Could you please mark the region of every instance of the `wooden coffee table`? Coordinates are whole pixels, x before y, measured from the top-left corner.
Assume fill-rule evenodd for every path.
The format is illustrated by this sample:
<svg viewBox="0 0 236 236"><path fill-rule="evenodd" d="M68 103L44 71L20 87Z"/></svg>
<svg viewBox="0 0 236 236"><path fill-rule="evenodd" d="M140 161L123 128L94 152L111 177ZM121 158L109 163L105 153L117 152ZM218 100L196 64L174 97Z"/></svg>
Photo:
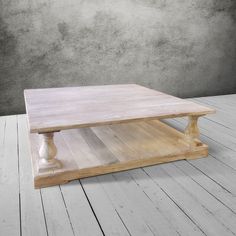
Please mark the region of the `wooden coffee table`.
<svg viewBox="0 0 236 236"><path fill-rule="evenodd" d="M192 159L208 156L208 147L199 140L199 131L197 125L198 117L215 112L212 109L135 84L122 85L91 86L44 89L32 89L24 91L30 135L32 154L32 164L35 188L43 187L65 183L71 180L140 167L182 159ZM167 118L183 117L189 116L189 123L184 133L180 132L159 120Z"/></svg>

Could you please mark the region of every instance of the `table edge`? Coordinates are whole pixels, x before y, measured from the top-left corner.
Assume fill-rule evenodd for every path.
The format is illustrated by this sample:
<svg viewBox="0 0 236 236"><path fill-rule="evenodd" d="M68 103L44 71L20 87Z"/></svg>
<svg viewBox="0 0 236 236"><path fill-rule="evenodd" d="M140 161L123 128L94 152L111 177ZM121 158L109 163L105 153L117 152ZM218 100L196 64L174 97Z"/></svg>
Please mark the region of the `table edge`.
<svg viewBox="0 0 236 236"><path fill-rule="evenodd" d="M68 125L54 126L42 128L33 128L30 124L28 114L27 115L26 113L28 122L29 128L30 133L40 133L57 132L63 130L91 127L93 127L107 125L119 124L123 123L136 122L148 120L175 118L181 117L194 116L203 116L216 113L216 109L210 109L210 107L208 111L200 112L187 113L177 114L162 115L154 116L142 117L126 119L122 120L123 119L116 120L100 121L92 123L74 124Z"/></svg>

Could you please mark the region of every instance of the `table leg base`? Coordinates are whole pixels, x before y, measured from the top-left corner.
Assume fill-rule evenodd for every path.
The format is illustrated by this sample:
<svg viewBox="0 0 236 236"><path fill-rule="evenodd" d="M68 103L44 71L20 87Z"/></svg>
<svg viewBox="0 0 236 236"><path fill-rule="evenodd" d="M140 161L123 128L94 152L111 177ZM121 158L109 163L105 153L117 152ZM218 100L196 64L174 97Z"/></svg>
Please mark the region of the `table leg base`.
<svg viewBox="0 0 236 236"><path fill-rule="evenodd" d="M40 159L38 162L38 172L43 173L41 172L46 172L54 169L58 169L62 167L62 166L61 162L56 159L47 160L43 159Z"/></svg>

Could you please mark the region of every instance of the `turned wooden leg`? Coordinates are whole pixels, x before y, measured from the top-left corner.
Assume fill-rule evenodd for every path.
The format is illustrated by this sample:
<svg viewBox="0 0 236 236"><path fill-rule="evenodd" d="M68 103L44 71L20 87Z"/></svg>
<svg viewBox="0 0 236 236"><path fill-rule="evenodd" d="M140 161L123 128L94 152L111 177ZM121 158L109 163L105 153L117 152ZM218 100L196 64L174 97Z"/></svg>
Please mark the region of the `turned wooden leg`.
<svg viewBox="0 0 236 236"><path fill-rule="evenodd" d="M191 147L195 147L201 145L201 142L199 140L200 134L197 123L199 116L189 116L189 121L187 126L185 130L185 132L186 138L189 143Z"/></svg>
<svg viewBox="0 0 236 236"><path fill-rule="evenodd" d="M53 139L54 133L45 133L40 135L42 139L42 142L40 147L39 152L40 159L38 165L38 171L41 172L46 171L52 169L59 168L62 166L60 161L56 159L55 158L55 157L57 153L57 149L54 143Z"/></svg>

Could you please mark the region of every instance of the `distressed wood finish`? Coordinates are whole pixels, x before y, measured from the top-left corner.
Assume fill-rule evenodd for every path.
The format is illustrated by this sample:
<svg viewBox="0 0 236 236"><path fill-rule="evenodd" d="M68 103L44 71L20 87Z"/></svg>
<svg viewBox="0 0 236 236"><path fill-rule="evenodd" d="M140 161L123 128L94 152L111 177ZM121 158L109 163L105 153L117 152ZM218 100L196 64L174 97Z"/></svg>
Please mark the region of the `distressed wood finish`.
<svg viewBox="0 0 236 236"><path fill-rule="evenodd" d="M216 115L200 118L198 124L202 134L201 141L210 145L208 157L195 160L185 160L148 167L134 169L120 173L115 173L73 181L64 185L36 190L32 188L33 180L31 170L30 146L28 138L28 129L25 115L0 117L0 235L23 236L40 235L74 235L99 236L103 235L116 236L170 235L193 236L236 236L236 230L236 145L236 124L235 120L236 114L236 94L212 97L200 98L191 100L217 108ZM189 120L182 118L168 120L174 128L184 133ZM111 143L109 135L105 136L98 126L92 129L107 145ZM64 137L64 131L60 133L67 142L77 136L76 130L70 130L71 134ZM122 159L124 152L117 145L112 147L111 151L116 152L118 157ZM66 145L57 153L64 162L63 154L69 152ZM83 161L84 166L92 160L92 152ZM131 160L133 155L131 147L125 156ZM83 153L76 148L76 142L72 147L75 154ZM55 137L56 144L61 144L58 139L59 133ZM133 132L126 140L133 139ZM120 129L113 129L111 135ZM77 140L84 140L81 135ZM71 162L64 165L69 167Z"/></svg>
<svg viewBox="0 0 236 236"><path fill-rule="evenodd" d="M54 143L53 139L54 133L47 133L43 134L40 134L41 140L41 145L39 149L39 154L40 158L38 162L38 171L41 172L54 169L59 168L62 166L60 161L59 161L55 158L57 153L57 149L55 144Z"/></svg>
<svg viewBox="0 0 236 236"><path fill-rule="evenodd" d="M83 128L72 130L67 130L55 133L55 143L58 148L58 153L57 158L63 165L60 169L48 170L41 172L37 171L39 157L38 150L39 145L38 138L39 134L30 134L32 150L32 159L34 174L34 182L36 188L65 183L73 179L83 178L103 174L145 166L151 165L183 159L193 159L208 156L208 150L207 145L203 144L198 140L196 141L202 144L197 146L193 149L189 148L189 141L186 139L185 134L178 131L160 121L144 121L134 123L110 125L88 128Z"/></svg>
<svg viewBox="0 0 236 236"><path fill-rule="evenodd" d="M32 151L32 160L34 173L35 187L43 187L63 183L73 179L81 178L166 162L181 159L191 159L207 156L207 146L200 142L197 121L198 117L215 112L213 109L200 105L134 84L126 85L113 85L47 89L25 90L25 98L30 132L40 134L31 135ZM157 119L178 117L189 116L189 122L184 135L158 121ZM38 136L42 137L42 145L38 146ZM53 140L54 132L57 140L55 145Z"/></svg>
<svg viewBox="0 0 236 236"><path fill-rule="evenodd" d="M8 116L6 117L0 117L0 197L0 235L20 235L20 223L19 219L20 215L19 208L20 208L19 201L19 187L18 180L19 176L18 171L18 157L17 134L17 116Z"/></svg>
<svg viewBox="0 0 236 236"><path fill-rule="evenodd" d="M24 90L27 113L29 122L30 132L37 133L51 132L60 130L77 128L119 123L144 120L167 118L182 116L197 115L204 115L215 112L213 109L182 99L178 98L135 84L129 84L125 85L116 85L94 86L63 88L42 89Z"/></svg>
<svg viewBox="0 0 236 236"><path fill-rule="evenodd" d="M202 144L197 141L200 137L200 132L197 124L199 116L189 116L188 119L189 119L188 124L185 130L185 132L186 138L189 143L191 148L193 148L198 145L200 145Z"/></svg>

